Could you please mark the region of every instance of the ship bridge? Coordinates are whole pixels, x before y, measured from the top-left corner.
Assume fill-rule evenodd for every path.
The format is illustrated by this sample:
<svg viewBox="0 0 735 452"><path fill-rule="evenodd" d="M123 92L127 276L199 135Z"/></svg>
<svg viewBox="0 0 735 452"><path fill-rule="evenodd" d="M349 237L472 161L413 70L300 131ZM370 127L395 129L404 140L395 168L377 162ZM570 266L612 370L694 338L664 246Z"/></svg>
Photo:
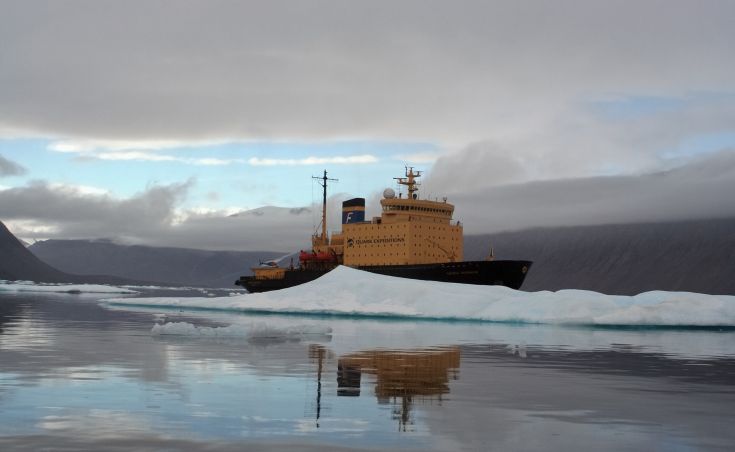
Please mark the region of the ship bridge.
<svg viewBox="0 0 735 452"><path fill-rule="evenodd" d="M387 223L409 221L419 221L450 224L455 206L446 202L441 202L425 200L403 199L393 199L381 199L382 212L381 221Z"/></svg>
<svg viewBox="0 0 735 452"><path fill-rule="evenodd" d="M384 199L381 200L382 212L381 221L388 223L411 221L420 221L434 223L442 223L449 224L451 220L454 209L453 205L446 202L446 197L442 202L419 199L417 192L419 184L416 179L422 175L420 171L413 172L413 168L406 168L406 177L396 178L398 184L407 187L408 197L404 199L400 193L398 198L395 197L395 193L390 189L384 190Z"/></svg>

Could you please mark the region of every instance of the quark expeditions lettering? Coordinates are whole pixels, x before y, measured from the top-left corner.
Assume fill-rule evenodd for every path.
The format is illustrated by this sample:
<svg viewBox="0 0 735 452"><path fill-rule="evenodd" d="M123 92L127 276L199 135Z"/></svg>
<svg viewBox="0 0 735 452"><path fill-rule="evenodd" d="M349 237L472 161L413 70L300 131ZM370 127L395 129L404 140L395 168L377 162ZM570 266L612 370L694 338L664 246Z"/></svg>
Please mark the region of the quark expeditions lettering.
<svg viewBox="0 0 735 452"><path fill-rule="evenodd" d="M321 231L312 235L312 248L300 251L298 266L281 267L272 261L252 269L254 276L242 276L235 282L252 292L258 292L294 286L317 278L341 264L376 273L415 279L490 285L502 285L519 289L532 262L523 260L494 260L492 252L486 261L463 261L463 225L452 219L454 208L444 197L441 201L421 199L418 193L420 172L407 167L404 177L394 178L399 187L406 187L406 197L390 188L384 191L381 201L381 215L368 219L365 215L365 198L353 198L342 203L342 230L329 236L327 232L326 199L328 179L326 170L322 177L315 177L323 188L323 201Z"/></svg>
<svg viewBox="0 0 735 452"><path fill-rule="evenodd" d="M365 239L360 239L354 240L354 244L358 245L371 244L377 244L400 243L404 243L406 238L400 237L387 237L389 238ZM352 239L348 239L348 244Z"/></svg>

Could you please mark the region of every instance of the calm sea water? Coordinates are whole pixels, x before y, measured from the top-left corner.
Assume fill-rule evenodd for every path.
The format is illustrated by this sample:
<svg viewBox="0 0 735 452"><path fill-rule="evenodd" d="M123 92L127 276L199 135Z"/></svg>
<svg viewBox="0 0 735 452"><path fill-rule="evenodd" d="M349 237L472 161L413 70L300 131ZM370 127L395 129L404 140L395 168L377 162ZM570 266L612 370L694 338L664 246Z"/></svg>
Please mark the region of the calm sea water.
<svg viewBox="0 0 735 452"><path fill-rule="evenodd" d="M733 450L735 436L735 330L603 328L274 315L249 315L160 309L149 310L99 305L97 295L0 295L0 450L78 449L259 450L636 450ZM239 325L243 331L332 328L331 335L257 337L244 333L221 337L210 335L155 335L150 332L155 323L187 322L212 333L217 326Z"/></svg>

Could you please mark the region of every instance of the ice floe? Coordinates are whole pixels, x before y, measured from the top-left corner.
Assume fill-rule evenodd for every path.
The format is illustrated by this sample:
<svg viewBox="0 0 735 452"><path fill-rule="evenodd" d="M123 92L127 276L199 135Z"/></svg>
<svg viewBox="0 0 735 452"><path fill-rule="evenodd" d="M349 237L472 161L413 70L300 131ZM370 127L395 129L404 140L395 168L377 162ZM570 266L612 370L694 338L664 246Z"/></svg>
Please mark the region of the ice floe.
<svg viewBox="0 0 735 452"><path fill-rule="evenodd" d="M10 281L0 280L0 292L24 292L57 293L67 293L71 294L90 293L129 294L135 294L140 292L131 289L107 285L91 284L50 284L38 283L27 281Z"/></svg>
<svg viewBox="0 0 735 452"><path fill-rule="evenodd" d="M306 284L282 290L264 293L212 298L186 298L170 297L111 299L105 301L114 304L255 312L265 312L444 319L508 322L596 325L714 326L735 326L735 296L656 291L633 296L618 296L580 290L563 290L556 292L525 292L499 286L482 286L411 280L378 275L345 267L339 267L321 278Z"/></svg>

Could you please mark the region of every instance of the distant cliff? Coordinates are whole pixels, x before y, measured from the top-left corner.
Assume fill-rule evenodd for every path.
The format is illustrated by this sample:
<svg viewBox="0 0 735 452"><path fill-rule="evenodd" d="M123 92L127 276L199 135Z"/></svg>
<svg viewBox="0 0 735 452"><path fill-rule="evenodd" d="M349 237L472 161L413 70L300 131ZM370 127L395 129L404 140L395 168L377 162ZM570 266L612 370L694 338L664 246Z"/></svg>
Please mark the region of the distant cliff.
<svg viewBox="0 0 735 452"><path fill-rule="evenodd" d="M2 222L0 222L0 280L20 280L53 283L85 283L108 284L144 284L151 280L147 278L133 279L127 279L122 277L100 274L100 269L91 268L88 274L70 274L55 268L37 257L12 234Z"/></svg>
<svg viewBox="0 0 735 452"><path fill-rule="evenodd" d="M143 279L183 285L236 288L233 283L239 276L250 273L250 267L256 265L261 261L277 257L280 253L256 251L248 252L209 251L205 250L116 244L106 240L48 240L35 243L29 249L42 260L68 273L83 274L95 272L109 274L132 279ZM288 266L288 261L283 263Z"/></svg>
<svg viewBox="0 0 735 452"><path fill-rule="evenodd" d="M0 279L9 280L25 280L51 282L59 282L67 280L67 275L43 262L27 249L7 228L1 221L0 223Z"/></svg>
<svg viewBox="0 0 735 452"><path fill-rule="evenodd" d="M535 261L522 289L532 291L571 288L592 290L610 294L633 294L653 290L684 291L717 294L735 294L735 219L664 223L544 228L477 236L465 236L465 260L484 259L492 245L497 259L527 259Z"/></svg>

